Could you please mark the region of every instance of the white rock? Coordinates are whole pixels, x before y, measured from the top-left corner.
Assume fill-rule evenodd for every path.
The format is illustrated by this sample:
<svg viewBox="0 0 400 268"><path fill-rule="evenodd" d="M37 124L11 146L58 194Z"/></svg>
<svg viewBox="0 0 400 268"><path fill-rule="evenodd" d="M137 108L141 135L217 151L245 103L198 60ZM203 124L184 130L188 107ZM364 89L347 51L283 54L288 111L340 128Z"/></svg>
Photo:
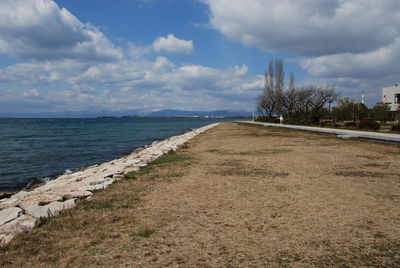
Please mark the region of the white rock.
<svg viewBox="0 0 400 268"><path fill-rule="evenodd" d="M136 165L136 164L140 163L140 160L136 159L131 159L133 160L129 160L125 162L125 165L128 166Z"/></svg>
<svg viewBox="0 0 400 268"><path fill-rule="evenodd" d="M17 198L14 198L13 196L10 198L4 199L0 201L0 210L5 208L14 206L18 205L19 200L21 199Z"/></svg>
<svg viewBox="0 0 400 268"><path fill-rule="evenodd" d="M27 232L34 228L36 223L37 219L34 218L28 215L25 214L8 223L0 227L0 233L4 235L6 235L18 233L23 232Z"/></svg>
<svg viewBox="0 0 400 268"><path fill-rule="evenodd" d="M75 199L70 199L73 201L67 200L69 201L62 202L56 201L44 206L32 205L28 207L25 209L25 213L35 218L46 218L56 216L58 215L60 211L74 207L75 201Z"/></svg>
<svg viewBox="0 0 400 268"><path fill-rule="evenodd" d="M38 219L41 218L47 218L51 216L49 209L47 206L29 205L31 206L29 206L25 208L25 213L33 217Z"/></svg>
<svg viewBox="0 0 400 268"><path fill-rule="evenodd" d="M55 201L61 201L63 200L62 196L59 195L53 192L43 192L35 191L37 192L32 192L28 193L23 197L19 203L19 206L23 209L31 205L38 205L43 206Z"/></svg>
<svg viewBox="0 0 400 268"><path fill-rule="evenodd" d="M71 199L64 202L63 210L66 210L74 208L76 205L76 199Z"/></svg>
<svg viewBox="0 0 400 268"><path fill-rule="evenodd" d="M71 199L78 198L82 199L92 195L93 193L89 191L69 191L71 192L66 192L63 194L61 195L66 199Z"/></svg>
<svg viewBox="0 0 400 268"><path fill-rule="evenodd" d="M10 234L8 235L0 235L0 246L2 246L6 245L14 238L16 234Z"/></svg>
<svg viewBox="0 0 400 268"><path fill-rule="evenodd" d="M88 191L95 192L93 191L103 190L105 188L104 183L99 183L101 184L90 185L84 186L80 188L79 189L79 190L84 191Z"/></svg>
<svg viewBox="0 0 400 268"><path fill-rule="evenodd" d="M22 212L22 210L20 208L16 207L8 207L10 208L6 208L0 211L0 226L17 218Z"/></svg>

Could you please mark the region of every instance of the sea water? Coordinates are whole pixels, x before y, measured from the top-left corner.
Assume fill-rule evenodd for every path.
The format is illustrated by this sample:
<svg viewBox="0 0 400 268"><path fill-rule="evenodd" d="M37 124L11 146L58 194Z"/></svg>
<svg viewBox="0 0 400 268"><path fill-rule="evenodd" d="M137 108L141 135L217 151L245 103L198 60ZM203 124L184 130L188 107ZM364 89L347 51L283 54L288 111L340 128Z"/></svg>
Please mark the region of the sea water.
<svg viewBox="0 0 400 268"><path fill-rule="evenodd" d="M126 117L122 118L59 119L8 119L0 118L0 192L18 191L30 185L53 179L59 175L72 172L77 169L95 164L99 164L126 155L139 147L150 144L155 141L165 139L171 136L178 135L199 127L216 122L231 121L231 119L197 118L143 118Z"/></svg>

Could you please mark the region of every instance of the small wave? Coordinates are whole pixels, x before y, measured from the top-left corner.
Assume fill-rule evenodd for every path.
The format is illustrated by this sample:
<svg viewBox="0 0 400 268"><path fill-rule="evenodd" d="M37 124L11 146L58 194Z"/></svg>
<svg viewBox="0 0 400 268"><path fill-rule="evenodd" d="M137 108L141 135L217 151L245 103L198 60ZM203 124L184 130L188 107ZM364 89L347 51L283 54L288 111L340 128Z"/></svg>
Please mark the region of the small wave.
<svg viewBox="0 0 400 268"><path fill-rule="evenodd" d="M74 172L70 169L66 169L65 172L65 174L70 174Z"/></svg>

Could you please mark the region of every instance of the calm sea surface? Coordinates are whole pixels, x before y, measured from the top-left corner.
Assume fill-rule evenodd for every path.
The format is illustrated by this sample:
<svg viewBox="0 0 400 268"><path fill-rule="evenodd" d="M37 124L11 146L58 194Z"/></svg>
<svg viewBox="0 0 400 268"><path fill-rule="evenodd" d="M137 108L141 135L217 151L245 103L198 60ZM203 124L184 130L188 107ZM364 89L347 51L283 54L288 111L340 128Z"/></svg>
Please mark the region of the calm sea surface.
<svg viewBox="0 0 400 268"><path fill-rule="evenodd" d="M180 118L113 118L79 119L4 119L0 118L0 192L7 192L20 190L28 185L51 179L66 172L70 172L78 168L100 163L124 156L139 147L150 144L154 141L164 139L212 123L232 120L224 119Z"/></svg>

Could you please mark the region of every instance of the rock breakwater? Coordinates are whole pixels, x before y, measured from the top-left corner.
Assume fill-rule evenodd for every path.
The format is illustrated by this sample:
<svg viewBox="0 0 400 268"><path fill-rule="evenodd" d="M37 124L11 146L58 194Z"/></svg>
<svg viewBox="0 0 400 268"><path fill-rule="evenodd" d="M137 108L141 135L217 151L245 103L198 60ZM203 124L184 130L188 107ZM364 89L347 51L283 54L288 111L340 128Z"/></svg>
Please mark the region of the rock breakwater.
<svg viewBox="0 0 400 268"><path fill-rule="evenodd" d="M40 218L46 218L56 216L62 211L73 208L80 200L88 198L95 192L104 189L116 181L123 179L126 173L137 170L170 151L175 151L182 145L194 137L209 129L219 124L216 123L158 142L140 150L136 150L127 156L98 165L91 166L70 174L65 174L41 186L30 191L21 191L9 197L0 200L0 246L5 245L11 241L18 233L27 232L33 229Z"/></svg>

